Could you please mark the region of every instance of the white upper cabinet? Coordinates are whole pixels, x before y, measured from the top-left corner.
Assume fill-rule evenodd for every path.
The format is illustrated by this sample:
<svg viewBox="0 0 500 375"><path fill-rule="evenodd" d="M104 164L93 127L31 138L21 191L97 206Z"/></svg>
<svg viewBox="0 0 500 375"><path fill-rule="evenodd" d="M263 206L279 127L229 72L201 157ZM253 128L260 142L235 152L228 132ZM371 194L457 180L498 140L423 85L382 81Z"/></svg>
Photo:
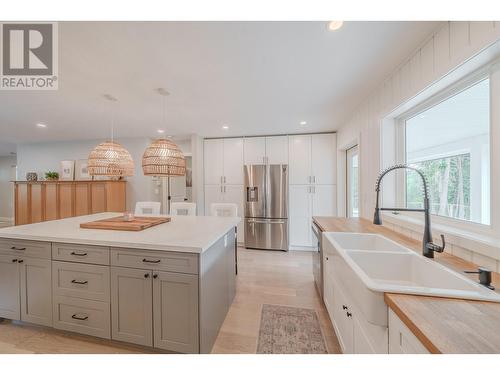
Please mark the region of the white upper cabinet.
<svg viewBox="0 0 500 375"><path fill-rule="evenodd" d="M244 138L244 165L253 164L261 164L265 163L266 149L266 137L253 137L249 138Z"/></svg>
<svg viewBox="0 0 500 375"><path fill-rule="evenodd" d="M223 143L223 139L211 139L209 140L205 140L204 145L204 172L205 184L218 184L222 183L223 175L224 156Z"/></svg>
<svg viewBox="0 0 500 375"><path fill-rule="evenodd" d="M232 138L228 139L223 139L223 161L224 159L223 168L223 183L236 185L239 184L243 184L243 138Z"/></svg>
<svg viewBox="0 0 500 375"><path fill-rule="evenodd" d="M300 184L307 184L311 183L311 135L295 135L288 137L289 141L289 184L293 185Z"/></svg>
<svg viewBox="0 0 500 375"><path fill-rule="evenodd" d="M316 184L336 184L336 134L315 134L311 136L311 149L312 153L311 166L311 175L313 180L312 182Z"/></svg>
<svg viewBox="0 0 500 375"><path fill-rule="evenodd" d="M269 164L288 164L288 136L273 136L271 137L266 137L266 162Z"/></svg>
<svg viewBox="0 0 500 375"><path fill-rule="evenodd" d="M245 138L244 143L244 162L246 165L251 164L288 164L288 136L271 136L269 137L257 137Z"/></svg>
<svg viewBox="0 0 500 375"><path fill-rule="evenodd" d="M204 170L205 184L213 185L218 184L243 184L243 138L232 138L230 139L215 139L205 140L204 145Z"/></svg>

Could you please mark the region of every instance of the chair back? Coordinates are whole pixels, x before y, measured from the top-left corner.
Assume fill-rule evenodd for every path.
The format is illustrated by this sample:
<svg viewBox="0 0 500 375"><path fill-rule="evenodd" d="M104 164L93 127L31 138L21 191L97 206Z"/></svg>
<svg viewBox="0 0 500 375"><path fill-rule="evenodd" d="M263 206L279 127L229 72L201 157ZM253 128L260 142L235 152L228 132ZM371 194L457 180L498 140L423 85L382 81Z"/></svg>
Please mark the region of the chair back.
<svg viewBox="0 0 500 375"><path fill-rule="evenodd" d="M170 207L170 215L173 216L195 216L196 214L196 203L188 202L171 202Z"/></svg>
<svg viewBox="0 0 500 375"><path fill-rule="evenodd" d="M135 215L139 216L142 215L160 215L161 203L162 202L137 202L136 204L135 211Z"/></svg>
<svg viewBox="0 0 500 375"><path fill-rule="evenodd" d="M234 203L211 203L210 206L210 215L212 216L233 217L237 217L238 215L238 205Z"/></svg>

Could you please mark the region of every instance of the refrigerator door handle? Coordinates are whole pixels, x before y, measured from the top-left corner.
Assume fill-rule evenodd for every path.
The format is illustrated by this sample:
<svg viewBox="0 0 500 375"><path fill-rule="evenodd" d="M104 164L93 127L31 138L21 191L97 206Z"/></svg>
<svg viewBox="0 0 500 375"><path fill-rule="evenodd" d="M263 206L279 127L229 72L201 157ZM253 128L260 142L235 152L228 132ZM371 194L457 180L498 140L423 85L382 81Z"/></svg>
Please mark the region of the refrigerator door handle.
<svg viewBox="0 0 500 375"><path fill-rule="evenodd" d="M285 220L267 219L268 220L251 219L247 219L248 223L267 224L285 224L286 222Z"/></svg>

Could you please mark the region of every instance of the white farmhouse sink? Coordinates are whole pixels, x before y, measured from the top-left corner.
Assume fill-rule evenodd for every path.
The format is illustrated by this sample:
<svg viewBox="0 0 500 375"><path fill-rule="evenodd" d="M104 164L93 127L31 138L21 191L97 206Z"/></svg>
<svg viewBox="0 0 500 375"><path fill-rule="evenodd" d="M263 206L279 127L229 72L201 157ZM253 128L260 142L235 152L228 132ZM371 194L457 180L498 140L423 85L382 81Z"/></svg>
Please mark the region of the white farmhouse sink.
<svg viewBox="0 0 500 375"><path fill-rule="evenodd" d="M336 282L342 283L366 318L371 323L387 327L387 309L383 297L384 292L476 300L500 302L500 295L458 273L451 270L440 264L398 244L380 235L372 234L348 233L332 233L324 233L326 241L323 241L325 252L332 257L333 271Z"/></svg>

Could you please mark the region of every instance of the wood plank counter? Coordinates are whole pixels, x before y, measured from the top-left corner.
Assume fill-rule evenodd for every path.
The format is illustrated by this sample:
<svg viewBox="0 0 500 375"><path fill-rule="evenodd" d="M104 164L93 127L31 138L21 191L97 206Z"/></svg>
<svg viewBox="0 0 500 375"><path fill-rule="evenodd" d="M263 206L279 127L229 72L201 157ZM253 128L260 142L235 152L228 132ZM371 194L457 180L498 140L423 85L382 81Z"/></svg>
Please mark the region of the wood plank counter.
<svg viewBox="0 0 500 375"><path fill-rule="evenodd" d="M500 353L500 303L473 301L445 298L387 293L384 300L387 304L431 353ZM314 217L313 220L323 232L343 232L378 233L399 243L421 254L421 242L412 239L382 226L378 226L365 219L352 219L329 217ZM477 265L447 253L435 253L435 261L452 269L462 274L464 270L476 270ZM498 290L500 286L500 274L493 272L492 283ZM466 275L474 281L478 280L477 275Z"/></svg>

